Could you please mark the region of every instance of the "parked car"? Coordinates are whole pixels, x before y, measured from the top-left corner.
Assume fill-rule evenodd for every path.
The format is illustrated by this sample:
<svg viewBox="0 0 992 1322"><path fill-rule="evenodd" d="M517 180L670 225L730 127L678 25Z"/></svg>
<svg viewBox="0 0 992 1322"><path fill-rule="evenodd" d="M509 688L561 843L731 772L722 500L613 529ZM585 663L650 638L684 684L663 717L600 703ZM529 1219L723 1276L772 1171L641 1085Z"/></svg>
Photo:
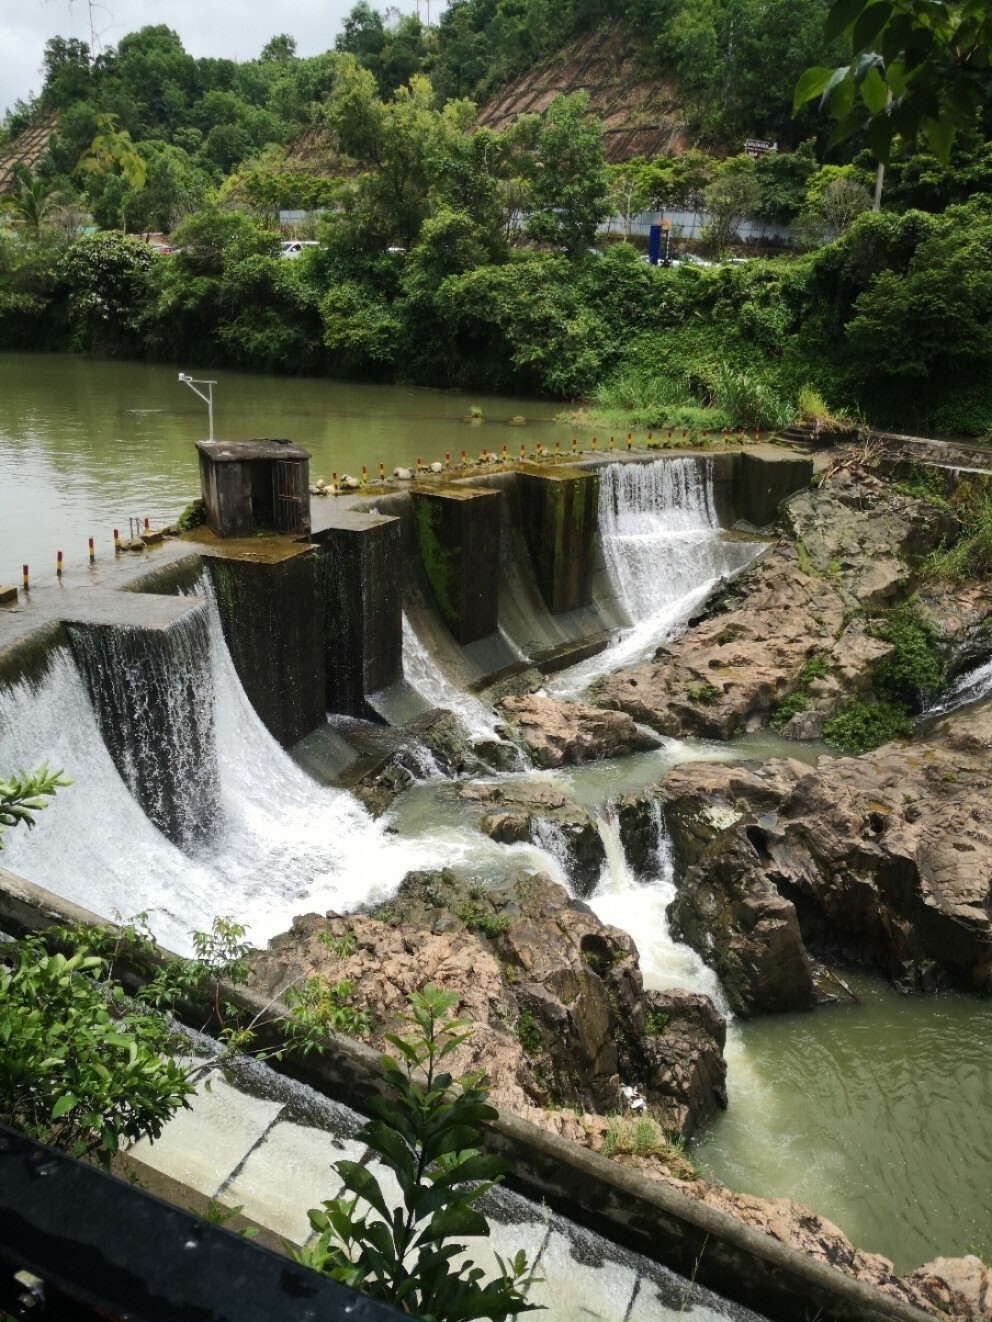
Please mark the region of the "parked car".
<svg viewBox="0 0 992 1322"><path fill-rule="evenodd" d="M294 240L289 240L280 242L280 257L290 259L296 259L300 257L306 248L312 248L321 246L317 241Z"/></svg>

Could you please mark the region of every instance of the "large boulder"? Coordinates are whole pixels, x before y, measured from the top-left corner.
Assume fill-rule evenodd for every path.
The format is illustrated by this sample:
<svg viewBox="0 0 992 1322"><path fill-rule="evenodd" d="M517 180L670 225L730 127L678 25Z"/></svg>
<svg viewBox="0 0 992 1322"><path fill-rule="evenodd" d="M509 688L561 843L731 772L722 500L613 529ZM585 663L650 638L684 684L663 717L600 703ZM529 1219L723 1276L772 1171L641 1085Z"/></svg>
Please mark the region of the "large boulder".
<svg viewBox="0 0 992 1322"><path fill-rule="evenodd" d="M495 1105L527 1117L547 1106L575 1106L597 1114L619 1111L624 1105L623 1087L665 1132L686 1137L718 1107L725 1105L724 1020L706 997L684 991L645 992L635 945L627 934L605 924L545 875L528 876L487 889L447 872L409 875L390 904L366 915L304 915L251 960L254 984L268 996L313 975L351 983L353 999L372 1014L376 1044L399 1026L407 993L429 982L460 992L459 1013L477 1024L472 1036L452 1057L452 1073L483 1067L492 1081Z"/></svg>
<svg viewBox="0 0 992 1322"><path fill-rule="evenodd" d="M622 712L606 710L580 702L560 701L544 695L530 694L504 698L500 707L516 735L528 750L538 768L549 768L620 756L657 747L660 741L637 726L631 717Z"/></svg>
<svg viewBox="0 0 992 1322"><path fill-rule="evenodd" d="M552 785L542 781L521 779L496 782L465 782L452 787L449 792L464 803L475 805L479 808L478 825L485 834L504 844L531 842L542 846L558 859L574 888L582 895L589 895L599 882L605 858L604 843L595 819L580 805Z"/></svg>
<svg viewBox="0 0 992 1322"><path fill-rule="evenodd" d="M976 992L992 993L992 710L987 704L944 719L919 743L896 742L857 758L820 758L814 768L793 762L771 762L756 770L689 763L672 770L663 785L673 838L686 870L671 916L676 930L725 976L732 1005L744 1012L775 1008L782 968L798 969L806 945L844 960L868 963L905 988L928 988L943 982Z"/></svg>

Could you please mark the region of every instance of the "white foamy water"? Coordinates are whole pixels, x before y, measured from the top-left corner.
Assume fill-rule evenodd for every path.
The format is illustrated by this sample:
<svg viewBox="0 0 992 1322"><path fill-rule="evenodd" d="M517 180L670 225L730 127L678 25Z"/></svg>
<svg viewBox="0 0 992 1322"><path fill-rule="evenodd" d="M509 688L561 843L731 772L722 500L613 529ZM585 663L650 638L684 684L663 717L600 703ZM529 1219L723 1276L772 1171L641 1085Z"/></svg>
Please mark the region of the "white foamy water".
<svg viewBox="0 0 992 1322"><path fill-rule="evenodd" d="M430 706L449 710L455 715L473 740L495 738L496 718L478 699L458 687L443 671L429 650L422 642L404 612L402 624L403 632L403 669L405 679Z"/></svg>
<svg viewBox="0 0 992 1322"><path fill-rule="evenodd" d="M992 659L975 667L958 678L943 696L921 714L921 719L925 719L948 714L962 707L982 700L992 694Z"/></svg>
<svg viewBox="0 0 992 1322"><path fill-rule="evenodd" d="M307 776L269 734L253 709L237 677L212 601L209 605L210 682L213 688L219 811L207 840L183 853L141 811L105 747L89 696L69 650L56 651L41 682L0 690L0 768L32 767L45 760L74 777L74 786L60 791L33 831L9 832L3 865L106 918L147 912L153 931L169 947L188 952L192 931L208 929L216 914L232 914L247 925L256 944L287 928L293 916L307 910L348 910L366 902L387 898L410 869L458 863L469 847L449 840L399 841L349 794L319 785Z"/></svg>
<svg viewBox="0 0 992 1322"><path fill-rule="evenodd" d="M691 947L675 940L671 933L666 912L676 893L674 854L659 802L656 807L659 842L650 877L639 879L629 865L621 839L619 817L610 810L597 818L597 827L603 840L606 857L599 884L588 902L600 920L627 932L635 941L646 988L653 990L680 988L709 995L723 1014L729 1013L716 975Z"/></svg>
<svg viewBox="0 0 992 1322"><path fill-rule="evenodd" d="M662 639L672 635L722 578L746 565L756 554L756 544L730 541L723 537L714 499L712 459L674 458L645 463L619 463L606 466L600 472L599 532L604 559L613 586L633 623L618 642L604 652L562 674L547 686L556 696L575 696L608 671L643 660Z"/></svg>

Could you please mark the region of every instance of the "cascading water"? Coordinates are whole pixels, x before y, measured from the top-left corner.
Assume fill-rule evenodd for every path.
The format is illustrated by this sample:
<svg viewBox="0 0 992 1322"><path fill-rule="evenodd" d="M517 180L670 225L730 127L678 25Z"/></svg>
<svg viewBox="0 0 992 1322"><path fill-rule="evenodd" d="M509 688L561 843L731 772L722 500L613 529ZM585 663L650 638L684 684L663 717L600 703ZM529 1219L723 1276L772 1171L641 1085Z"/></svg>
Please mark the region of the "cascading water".
<svg viewBox="0 0 992 1322"><path fill-rule="evenodd" d="M587 902L601 920L632 935L637 945L645 986L656 991L678 987L707 994L726 1015L726 1005L716 976L691 947L678 942L671 935L666 912L675 895L675 866L673 849L660 802L656 800L653 808L658 841L652 866L647 878L638 878L629 864L621 837L619 816L610 808L599 814L596 823L604 845L605 859L599 884Z"/></svg>
<svg viewBox="0 0 992 1322"><path fill-rule="evenodd" d="M980 701L992 694L992 659L961 675L940 699L922 713L920 719L925 720L948 714L960 708Z"/></svg>
<svg viewBox="0 0 992 1322"><path fill-rule="evenodd" d="M72 649L95 710L103 738L126 785L152 822L176 844L188 848L209 835L219 811L219 775L215 739L214 687L209 681L209 641L206 609L201 606L165 630L68 625Z"/></svg>
<svg viewBox="0 0 992 1322"><path fill-rule="evenodd" d="M459 688L449 679L415 631L405 612L402 620L403 640L403 668L405 680L429 706L449 710L455 715L472 741L491 741L497 738L495 717L479 700ZM371 695L368 700L385 719L390 720L392 716L388 691Z"/></svg>
<svg viewBox="0 0 992 1322"><path fill-rule="evenodd" d="M603 556L612 584L633 625L611 649L565 673L547 687L558 696L575 696L608 670L643 659L661 639L676 629L721 578L745 566L756 555L756 543L723 537L714 497L712 460L682 457L643 463L614 463L600 471L599 530Z"/></svg>

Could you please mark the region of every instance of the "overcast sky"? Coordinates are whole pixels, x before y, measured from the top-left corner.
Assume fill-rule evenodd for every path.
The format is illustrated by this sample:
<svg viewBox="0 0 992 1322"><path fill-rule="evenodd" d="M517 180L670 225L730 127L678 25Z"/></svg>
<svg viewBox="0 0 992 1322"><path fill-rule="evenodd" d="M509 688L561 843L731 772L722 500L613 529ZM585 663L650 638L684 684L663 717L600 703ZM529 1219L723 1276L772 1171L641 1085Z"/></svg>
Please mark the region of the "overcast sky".
<svg viewBox="0 0 992 1322"><path fill-rule="evenodd" d="M187 51L195 56L223 56L242 60L257 55L267 40L276 33L287 32L296 38L301 56L328 50L354 0L223 0L104 0L94 4L95 25L102 45L115 45L124 34L150 24L167 24L178 32ZM16 100L40 89L43 46L52 35L74 36L89 41L90 27L87 0L0 0L0 112ZM391 0L405 13L415 10L415 0Z"/></svg>

